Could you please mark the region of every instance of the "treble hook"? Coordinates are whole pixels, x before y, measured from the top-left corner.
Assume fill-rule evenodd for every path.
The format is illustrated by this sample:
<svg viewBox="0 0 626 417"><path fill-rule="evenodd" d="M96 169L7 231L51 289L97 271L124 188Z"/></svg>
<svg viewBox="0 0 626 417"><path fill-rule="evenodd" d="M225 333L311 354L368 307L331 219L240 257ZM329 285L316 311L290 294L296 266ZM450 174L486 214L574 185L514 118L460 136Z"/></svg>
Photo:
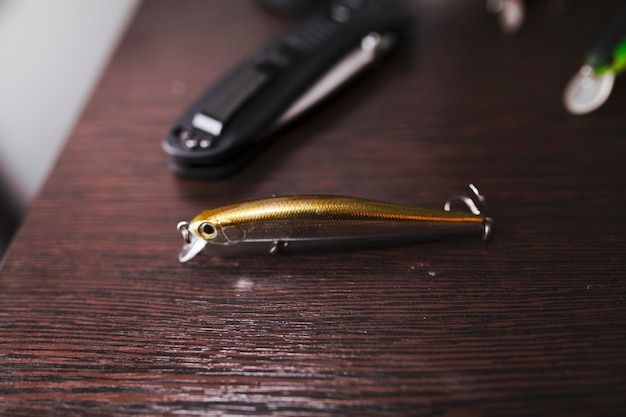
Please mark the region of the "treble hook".
<svg viewBox="0 0 626 417"><path fill-rule="evenodd" d="M486 198L481 194L476 186L470 183L467 187L468 195L456 195L451 197L444 203L444 211L450 211L452 203L456 201L460 201L469 209L471 213L478 216L483 215L484 216L483 225L483 239L487 240L491 237L493 229L493 219L487 215Z"/></svg>

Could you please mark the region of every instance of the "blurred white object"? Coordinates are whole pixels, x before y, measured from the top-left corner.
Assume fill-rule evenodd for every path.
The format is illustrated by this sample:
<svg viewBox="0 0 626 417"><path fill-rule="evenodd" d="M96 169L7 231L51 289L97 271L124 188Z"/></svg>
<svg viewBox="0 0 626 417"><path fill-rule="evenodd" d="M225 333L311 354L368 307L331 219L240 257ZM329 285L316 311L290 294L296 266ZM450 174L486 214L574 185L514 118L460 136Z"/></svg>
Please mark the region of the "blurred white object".
<svg viewBox="0 0 626 417"><path fill-rule="evenodd" d="M584 65L573 77L568 83L564 92L563 100L565 107L570 114L579 115L586 114L595 110L604 104L610 96L615 80L615 72L608 70L601 74L597 74L590 65Z"/></svg>
<svg viewBox="0 0 626 417"><path fill-rule="evenodd" d="M500 25L504 33L509 34L516 33L521 27L525 18L525 7L524 0L487 0L486 4L488 11L497 14Z"/></svg>
<svg viewBox="0 0 626 417"><path fill-rule="evenodd" d="M138 4L139 0L116 0L96 1L74 0L0 0L0 179L14 196L17 206L24 210L38 191L91 92L120 36Z"/></svg>

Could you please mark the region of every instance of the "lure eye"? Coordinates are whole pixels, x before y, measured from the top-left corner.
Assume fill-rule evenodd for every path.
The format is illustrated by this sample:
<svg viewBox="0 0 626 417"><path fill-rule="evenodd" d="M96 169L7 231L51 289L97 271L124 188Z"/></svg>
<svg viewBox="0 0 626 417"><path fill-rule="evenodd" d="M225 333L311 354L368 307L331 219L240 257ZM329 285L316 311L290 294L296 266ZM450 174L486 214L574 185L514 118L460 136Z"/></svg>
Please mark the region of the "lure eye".
<svg viewBox="0 0 626 417"><path fill-rule="evenodd" d="M199 230L208 238L212 238L216 236L217 232L215 228L212 224L208 223L204 223L199 226Z"/></svg>

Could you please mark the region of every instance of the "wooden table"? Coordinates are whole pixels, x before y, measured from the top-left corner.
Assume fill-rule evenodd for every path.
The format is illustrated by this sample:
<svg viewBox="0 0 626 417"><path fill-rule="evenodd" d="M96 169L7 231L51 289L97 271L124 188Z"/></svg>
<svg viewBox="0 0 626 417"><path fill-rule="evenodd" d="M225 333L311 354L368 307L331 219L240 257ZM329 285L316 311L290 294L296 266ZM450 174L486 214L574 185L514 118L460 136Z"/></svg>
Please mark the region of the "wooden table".
<svg viewBox="0 0 626 417"><path fill-rule="evenodd" d="M231 178L205 182L171 175L160 142L172 123L196 96L237 62L297 21L267 13L251 1L149 1L144 2L71 136L53 172L16 237L0 272L0 415L60 415L384 415L485 416L626 415L626 80L618 79L612 97L599 111L584 117L569 116L560 104L564 85L580 65L584 52L619 8L618 2L576 7L557 17L546 14L543 2L532 2L527 23L519 34L505 37L481 1L415 1L412 6L419 19L415 42L343 94L283 134L272 147ZM259 197L308 193L342 194L436 207L471 181L486 195L497 229L493 242L470 238L390 247L317 251L275 256L205 252L186 265L176 261L182 240L175 226L206 208Z"/></svg>

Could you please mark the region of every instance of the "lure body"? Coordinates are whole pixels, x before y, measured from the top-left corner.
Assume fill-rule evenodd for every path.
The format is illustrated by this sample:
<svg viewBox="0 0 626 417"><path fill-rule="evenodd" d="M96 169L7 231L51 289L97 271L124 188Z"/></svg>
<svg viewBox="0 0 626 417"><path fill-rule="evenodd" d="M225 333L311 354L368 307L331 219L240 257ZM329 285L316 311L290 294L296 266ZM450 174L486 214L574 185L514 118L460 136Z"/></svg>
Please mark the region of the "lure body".
<svg viewBox="0 0 626 417"><path fill-rule="evenodd" d="M287 242L391 238L413 238L418 239L444 237L450 235L466 235L486 233L485 223L487 218L481 214L430 209L351 197L310 195L269 198L239 203L205 211L198 215L189 224L182 222L179 226L187 242L178 258L184 263L197 254L207 243L229 245L245 242L270 242L272 253Z"/></svg>

